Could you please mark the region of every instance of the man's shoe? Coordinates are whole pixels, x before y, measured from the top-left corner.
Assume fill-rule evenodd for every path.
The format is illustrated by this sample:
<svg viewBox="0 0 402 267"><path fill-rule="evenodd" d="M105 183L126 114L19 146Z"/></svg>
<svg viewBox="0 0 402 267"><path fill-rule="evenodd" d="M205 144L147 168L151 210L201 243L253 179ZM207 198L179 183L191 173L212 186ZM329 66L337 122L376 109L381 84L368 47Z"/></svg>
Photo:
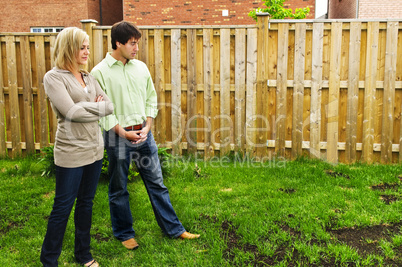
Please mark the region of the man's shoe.
<svg viewBox="0 0 402 267"><path fill-rule="evenodd" d="M186 239L195 239L200 237L200 235L198 234L192 234L186 231L178 237L181 237L179 238Z"/></svg>
<svg viewBox="0 0 402 267"><path fill-rule="evenodd" d="M127 240L122 242L123 246L130 250L133 250L138 248L139 246L135 239L133 238Z"/></svg>

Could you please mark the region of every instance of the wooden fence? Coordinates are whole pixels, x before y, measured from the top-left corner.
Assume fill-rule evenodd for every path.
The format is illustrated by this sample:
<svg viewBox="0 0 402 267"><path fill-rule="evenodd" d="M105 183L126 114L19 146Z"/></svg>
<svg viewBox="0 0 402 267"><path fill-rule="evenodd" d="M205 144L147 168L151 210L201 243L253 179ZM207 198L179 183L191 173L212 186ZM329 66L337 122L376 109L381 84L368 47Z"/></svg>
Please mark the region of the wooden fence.
<svg viewBox="0 0 402 267"><path fill-rule="evenodd" d="M401 122L402 88L402 24L395 20L370 21L352 20L270 20L263 13L255 26L192 27L140 27L143 33L138 58L147 64L153 77L158 96L159 114L155 121L153 131L158 144L172 149L172 153L179 155L186 152L208 158L218 155L225 155L231 151L246 153L261 160L278 157L291 159L303 155L324 159L329 162L398 162L402 160L402 126ZM15 155L34 152L54 142L54 136L57 123L43 90L42 77L52 66L50 55L55 38L54 34L11 34L0 34L0 109L5 111L0 117L0 155ZM91 57L90 69L104 58L106 52L111 51L110 36L110 27L97 26L95 21L83 21L83 28L90 35Z"/></svg>

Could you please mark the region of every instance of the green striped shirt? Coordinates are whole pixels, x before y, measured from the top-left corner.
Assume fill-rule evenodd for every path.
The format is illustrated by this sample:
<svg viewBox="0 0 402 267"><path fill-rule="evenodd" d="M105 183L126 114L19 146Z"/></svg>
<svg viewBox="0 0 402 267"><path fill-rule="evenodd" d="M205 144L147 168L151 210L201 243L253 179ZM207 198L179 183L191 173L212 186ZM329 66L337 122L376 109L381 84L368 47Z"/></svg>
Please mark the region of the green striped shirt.
<svg viewBox="0 0 402 267"><path fill-rule="evenodd" d="M136 59L130 60L124 65L122 62L117 60L107 53L106 57L92 69L91 73L97 80L102 88L110 99L114 104L114 113L100 119L100 124L102 128L108 131L118 124L123 127L140 124L148 117L156 118L158 112L157 105L157 96L150 73L145 63Z"/></svg>

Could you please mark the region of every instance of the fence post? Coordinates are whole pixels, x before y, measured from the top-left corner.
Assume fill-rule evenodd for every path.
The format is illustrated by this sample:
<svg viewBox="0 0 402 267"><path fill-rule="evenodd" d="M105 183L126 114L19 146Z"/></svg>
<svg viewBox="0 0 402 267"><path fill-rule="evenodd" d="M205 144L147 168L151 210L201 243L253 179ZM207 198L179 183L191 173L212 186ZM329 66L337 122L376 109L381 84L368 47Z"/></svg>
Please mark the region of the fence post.
<svg viewBox="0 0 402 267"><path fill-rule="evenodd" d="M93 27L98 23L96 20L90 19L85 19L87 20L82 20L80 21L82 25L82 29L89 35L90 51L94 51L93 34ZM89 72L94 66L93 67L94 61L94 53L90 53L89 55L90 59L88 62L87 69Z"/></svg>

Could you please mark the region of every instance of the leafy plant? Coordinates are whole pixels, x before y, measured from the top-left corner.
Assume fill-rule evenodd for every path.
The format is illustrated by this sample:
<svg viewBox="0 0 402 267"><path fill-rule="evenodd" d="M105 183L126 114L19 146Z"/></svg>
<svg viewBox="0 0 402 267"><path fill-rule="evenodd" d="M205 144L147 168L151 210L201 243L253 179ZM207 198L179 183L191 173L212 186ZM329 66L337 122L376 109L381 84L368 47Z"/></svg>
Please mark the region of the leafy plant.
<svg viewBox="0 0 402 267"><path fill-rule="evenodd" d="M101 179L103 179L108 180L109 178L108 170L109 162L107 153L105 148L104 153L104 155L102 164ZM135 165L136 164L131 164L130 169L129 167L128 179L129 181L138 176L139 174Z"/></svg>
<svg viewBox="0 0 402 267"><path fill-rule="evenodd" d="M267 7L265 8L258 8L254 10L250 11L248 15L254 19L256 22L257 20L257 13L269 13L271 18L274 19L282 19L289 18L298 19L302 19L306 18L310 11L309 7L303 8L296 8L294 14L292 10L292 9L284 7L284 2L287 0L265 0L263 4Z"/></svg>
<svg viewBox="0 0 402 267"><path fill-rule="evenodd" d="M169 153L169 149L167 148L159 147L158 145L158 154L162 171L163 175L166 176L170 175L171 171L171 164L170 164L173 158L173 156Z"/></svg>
<svg viewBox="0 0 402 267"><path fill-rule="evenodd" d="M42 172L41 176L50 177L54 175L56 167L54 161L54 146L48 146L41 149L41 153L39 158L38 163L42 165Z"/></svg>

